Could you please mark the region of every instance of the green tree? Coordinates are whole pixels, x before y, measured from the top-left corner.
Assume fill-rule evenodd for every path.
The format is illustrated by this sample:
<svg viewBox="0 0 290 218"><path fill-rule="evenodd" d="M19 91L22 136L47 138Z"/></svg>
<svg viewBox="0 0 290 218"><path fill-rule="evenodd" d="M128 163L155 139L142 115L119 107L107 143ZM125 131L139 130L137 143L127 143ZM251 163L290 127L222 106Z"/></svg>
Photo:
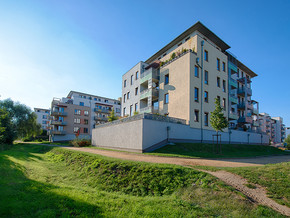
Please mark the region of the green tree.
<svg viewBox="0 0 290 218"><path fill-rule="evenodd" d="M108 121L111 122L115 120L118 120L118 118L115 114L114 108L110 113L110 116L108 117Z"/></svg>
<svg viewBox="0 0 290 218"><path fill-rule="evenodd" d="M12 140L16 138L33 137L37 135L40 135L42 131L41 129L41 125L37 123L37 116L30 108L23 104L13 102L11 99L5 99L7 100L0 101L0 109L1 109L7 112L9 121L10 119L11 127L15 133L15 135Z"/></svg>
<svg viewBox="0 0 290 218"><path fill-rule="evenodd" d="M14 129L13 131L13 126L9 116L9 113L5 110L0 108L0 144L12 144L13 140L14 140L16 135Z"/></svg>
<svg viewBox="0 0 290 218"><path fill-rule="evenodd" d="M215 101L215 108L213 112L211 112L210 117L210 123L213 128L217 133L217 145L218 143L218 135L219 131L222 132L223 132L223 129L227 128L229 124L228 121L224 115L224 113L223 109L220 104L220 102L218 98L216 98ZM221 151L221 148L220 149Z"/></svg>
<svg viewBox="0 0 290 218"><path fill-rule="evenodd" d="M287 143L287 147L290 151L290 134L289 134L284 141L285 142Z"/></svg>

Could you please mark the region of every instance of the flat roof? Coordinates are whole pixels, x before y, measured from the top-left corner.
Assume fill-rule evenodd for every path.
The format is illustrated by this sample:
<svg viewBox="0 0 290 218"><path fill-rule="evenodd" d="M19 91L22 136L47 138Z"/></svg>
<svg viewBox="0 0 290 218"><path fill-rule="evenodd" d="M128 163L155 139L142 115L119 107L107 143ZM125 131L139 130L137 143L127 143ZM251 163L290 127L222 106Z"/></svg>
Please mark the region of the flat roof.
<svg viewBox="0 0 290 218"><path fill-rule="evenodd" d="M185 38L195 31L198 31L214 43L224 51L230 48L231 47L227 44L216 35L204 25L199 21L185 31L164 47L144 62L149 64L150 63L154 60L158 58L160 56L166 51Z"/></svg>
<svg viewBox="0 0 290 218"><path fill-rule="evenodd" d="M105 97L94 95L86 93L84 93L76 91L70 91L68 95L67 96L67 97L71 97L73 93L81 94L82 95L86 95L91 97L102 98L115 101L120 102L119 100Z"/></svg>
<svg viewBox="0 0 290 218"><path fill-rule="evenodd" d="M34 108L34 110L43 110L50 111L50 109L38 108Z"/></svg>
<svg viewBox="0 0 290 218"><path fill-rule="evenodd" d="M237 61L237 67L239 68L251 76L252 78L257 76L257 74L255 73L241 62L238 60Z"/></svg>

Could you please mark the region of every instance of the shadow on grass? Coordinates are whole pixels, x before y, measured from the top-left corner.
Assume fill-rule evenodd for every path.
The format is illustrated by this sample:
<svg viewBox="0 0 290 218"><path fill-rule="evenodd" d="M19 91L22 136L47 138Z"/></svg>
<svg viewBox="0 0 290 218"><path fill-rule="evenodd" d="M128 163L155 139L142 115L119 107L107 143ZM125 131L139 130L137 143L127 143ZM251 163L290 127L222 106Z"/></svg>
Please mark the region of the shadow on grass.
<svg viewBox="0 0 290 218"><path fill-rule="evenodd" d="M25 148L15 147L5 152L0 152L0 217L60 217L82 216L85 217L101 217L101 211L98 207L60 195L52 192L58 189L60 187L49 184L39 182L28 179L24 174L25 170L22 166L9 160L9 157L25 160L28 160L37 157L31 153L31 149L35 153L44 153L53 148L34 147L35 145L30 147L29 152L25 151Z"/></svg>

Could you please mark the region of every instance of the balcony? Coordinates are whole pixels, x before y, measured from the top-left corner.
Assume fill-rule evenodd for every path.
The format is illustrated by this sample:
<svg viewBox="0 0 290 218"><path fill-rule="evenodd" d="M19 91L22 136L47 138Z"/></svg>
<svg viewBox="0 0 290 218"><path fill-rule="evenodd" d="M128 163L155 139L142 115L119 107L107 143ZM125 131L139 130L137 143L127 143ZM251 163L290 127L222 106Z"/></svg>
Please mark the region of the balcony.
<svg viewBox="0 0 290 218"><path fill-rule="evenodd" d="M252 123L252 118L250 117L239 117L238 119L238 123Z"/></svg>
<svg viewBox="0 0 290 218"><path fill-rule="evenodd" d="M66 131L54 130L50 130L49 133L51 135L65 135L66 133Z"/></svg>
<svg viewBox="0 0 290 218"><path fill-rule="evenodd" d="M67 122L63 121L56 120L52 120L51 123L51 125L56 125L63 126L67 125Z"/></svg>
<svg viewBox="0 0 290 218"><path fill-rule="evenodd" d="M238 102L237 96L236 98L234 95L230 95L229 98L230 102L234 103L232 104L237 104Z"/></svg>
<svg viewBox="0 0 290 218"><path fill-rule="evenodd" d="M236 89L238 87L237 82L237 81L231 78L229 80L229 85L230 85L232 89Z"/></svg>
<svg viewBox="0 0 290 218"><path fill-rule="evenodd" d="M94 116L94 120L97 121L106 121L106 122L109 120L107 119L109 118L105 117Z"/></svg>
<svg viewBox="0 0 290 218"><path fill-rule="evenodd" d="M140 84L141 84L151 79L153 80L151 81L159 81L159 78L157 70L151 67L152 68L150 68L142 73L140 77Z"/></svg>
<svg viewBox="0 0 290 218"><path fill-rule="evenodd" d="M112 110L111 109L107 109L103 108L102 109L98 108L94 108L94 112L107 113L109 114Z"/></svg>
<svg viewBox="0 0 290 218"><path fill-rule="evenodd" d="M245 103L243 102L241 103L240 103L237 105L238 109L245 110Z"/></svg>
<svg viewBox="0 0 290 218"><path fill-rule="evenodd" d="M229 115L229 120L238 120L238 115L235 113L230 112Z"/></svg>
<svg viewBox="0 0 290 218"><path fill-rule="evenodd" d="M52 110L51 113L52 116L67 116L67 112L56 110Z"/></svg>
<svg viewBox="0 0 290 218"><path fill-rule="evenodd" d="M253 123L253 126L258 127L259 127L259 121L253 121L252 125Z"/></svg>
<svg viewBox="0 0 290 218"><path fill-rule="evenodd" d="M249 88L242 87L244 88L239 88L238 91L238 95L245 96L245 95L250 96L252 96L252 90Z"/></svg>
<svg viewBox="0 0 290 218"><path fill-rule="evenodd" d="M254 108L252 110L252 114L256 115L260 114L259 113L258 109Z"/></svg>
<svg viewBox="0 0 290 218"><path fill-rule="evenodd" d="M150 88L152 89L147 89L142 91L140 94L140 100L147 98L151 96L152 98L152 100L154 100L158 98L159 96L159 90L154 88Z"/></svg>
<svg viewBox="0 0 290 218"><path fill-rule="evenodd" d="M229 61L228 60L228 65L229 69L233 70L232 71L231 70L232 74L237 73L237 66L232 63Z"/></svg>

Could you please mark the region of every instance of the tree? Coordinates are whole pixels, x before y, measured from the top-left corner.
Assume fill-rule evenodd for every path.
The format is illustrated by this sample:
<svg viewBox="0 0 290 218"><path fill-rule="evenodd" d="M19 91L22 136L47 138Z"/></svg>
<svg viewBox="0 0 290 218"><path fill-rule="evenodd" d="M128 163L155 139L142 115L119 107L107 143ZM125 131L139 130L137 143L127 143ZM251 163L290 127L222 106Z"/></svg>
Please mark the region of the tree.
<svg viewBox="0 0 290 218"><path fill-rule="evenodd" d="M210 119L210 123L213 128L217 133L217 146L218 144L218 136L219 131L223 132L223 129L227 128L229 124L228 121L224 115L223 109L220 104L220 102L218 98L216 98L215 101L215 108L213 112L211 112Z"/></svg>
<svg viewBox="0 0 290 218"><path fill-rule="evenodd" d="M1 109L7 112L7 116L9 121L4 121L11 124L10 126L14 133L12 140L11 138L12 141L16 138L32 137L41 134L41 125L37 123L37 116L30 108L23 104L13 102L11 99L5 99L7 100L0 101L0 109ZM7 128L4 132L8 131L8 129Z"/></svg>
<svg viewBox="0 0 290 218"><path fill-rule="evenodd" d="M0 108L0 144L12 144L13 140L14 140L16 135L14 129L13 131L13 126L11 121L9 117L9 113L5 110Z"/></svg>
<svg viewBox="0 0 290 218"><path fill-rule="evenodd" d="M118 118L115 114L114 108L110 113L110 116L108 117L108 121L111 122L115 120L118 120Z"/></svg>
<svg viewBox="0 0 290 218"><path fill-rule="evenodd" d="M287 147L290 151L290 134L289 134L284 141L286 144L287 142Z"/></svg>

